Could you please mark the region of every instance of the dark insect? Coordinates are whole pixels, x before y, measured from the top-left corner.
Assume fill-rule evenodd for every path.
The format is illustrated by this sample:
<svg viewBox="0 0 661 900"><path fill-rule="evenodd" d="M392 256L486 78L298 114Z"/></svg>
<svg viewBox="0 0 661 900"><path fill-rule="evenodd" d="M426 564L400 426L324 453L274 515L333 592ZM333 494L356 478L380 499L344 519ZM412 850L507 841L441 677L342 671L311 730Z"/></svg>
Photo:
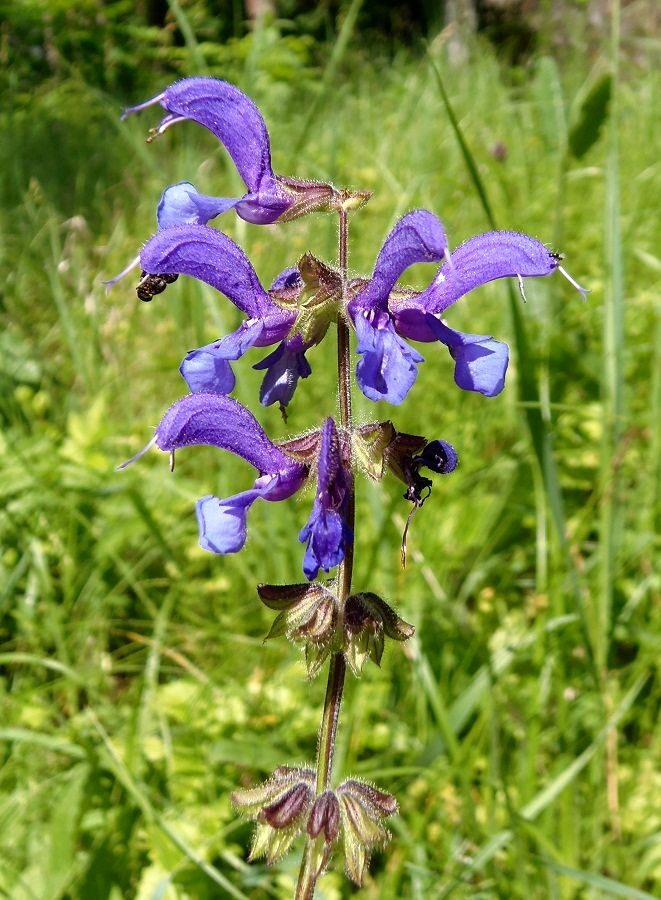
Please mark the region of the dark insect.
<svg viewBox="0 0 661 900"><path fill-rule="evenodd" d="M150 301L154 296L163 292L169 284L173 283L178 279L178 274L170 274L166 273L160 274L150 274L142 271L139 283L136 288L137 295L139 299L146 302Z"/></svg>
<svg viewBox="0 0 661 900"><path fill-rule="evenodd" d="M429 443L419 455L412 458L405 468L408 486L403 498L411 501L417 506L422 506L426 499L431 495L432 481L420 474L420 468L425 467L439 474L447 474L455 468L457 460L448 453L447 445L441 441L437 440Z"/></svg>
<svg viewBox="0 0 661 900"><path fill-rule="evenodd" d="M436 440L427 444L420 454L411 458L403 467L407 482L407 489L403 498L410 501L414 504L409 513L402 536L401 551L401 559L402 567L406 566L407 542L408 531L415 511L422 506L431 494L433 481L420 474L420 468L425 467L439 474L448 474L456 468L458 460L454 449L444 441Z"/></svg>

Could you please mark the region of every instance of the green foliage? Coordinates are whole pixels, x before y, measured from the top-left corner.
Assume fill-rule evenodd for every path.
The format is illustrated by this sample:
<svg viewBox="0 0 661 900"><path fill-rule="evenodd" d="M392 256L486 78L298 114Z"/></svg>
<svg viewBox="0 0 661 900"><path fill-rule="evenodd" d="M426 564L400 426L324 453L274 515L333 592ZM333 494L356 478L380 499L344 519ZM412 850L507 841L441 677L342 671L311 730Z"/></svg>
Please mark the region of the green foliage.
<svg viewBox="0 0 661 900"><path fill-rule="evenodd" d="M469 59L460 71L451 67L441 44L432 51L466 147L458 147L430 63L401 54L387 62L350 49L329 78L310 78L310 57L267 28L236 46L236 80L253 91L271 130L276 171L376 192L352 223L352 270L369 274L383 237L399 215L421 205L441 215L453 245L489 226L465 166L470 158L498 225L528 231L567 253L566 267L593 290L585 305L559 277L530 284L523 319L528 363L513 359L507 391L491 401L455 390L448 357L431 344L409 404L377 411L405 431L450 439L462 462L412 521L407 570L399 565L399 544L407 511L400 484L360 485L355 589L378 592L417 628L416 637L348 684L338 746L337 781L351 774L378 783L401 801L392 844L374 858L364 897L640 898L658 895L661 884L658 756L659 580L655 567L661 409L658 318L653 308L659 289L658 161L651 135L659 116L659 73L650 69L611 86L616 105L589 100L603 91L579 53L568 68L545 56L515 85L482 45L467 44ZM183 124L146 149L142 140L152 120L116 122L127 85L158 91L177 68L177 52L153 72L97 72L101 42L82 53L71 78L43 69L43 84L13 56L16 90L2 112L0 236L0 733L0 892L13 898L290 898L298 869L295 852L272 869L245 863L251 831L230 809L230 792L262 781L277 764L312 760L324 684L306 681L304 659L281 641L262 642L273 621L256 596L255 582L296 581L303 554L295 538L313 498L253 508L249 545L241 555L218 559L198 549L193 504L205 492L227 494L252 480L248 466L203 448L179 454L175 475L156 450L120 474L112 469L146 443L165 408L184 391L176 369L185 350L235 328L239 317L222 298L183 278L150 305L136 302L130 277L106 296L99 280L119 271L153 229L154 208L163 184L190 177L205 193L232 193L232 170L211 136ZM228 216L219 224L247 250L264 283L307 250L334 261L335 221L318 215L273 229L252 228ZM272 408L257 413L274 438L301 433L323 412L332 413L333 358L323 345L310 356L315 375L298 390L287 426ZM504 286L492 284L448 313L453 326L515 340ZM13 4L37 34L47 13L68 28L69 54L95 5L41 4ZM555 482L540 465L529 424L531 408L553 452ZM339 857L319 887L320 897L350 897ZM254 406L259 377L242 365L237 398ZM209 37L186 6L203 58L215 72ZM357 397L359 419L375 419L374 406ZM410 274L419 286L430 275L427 269ZM570 144L580 125L582 155Z"/></svg>

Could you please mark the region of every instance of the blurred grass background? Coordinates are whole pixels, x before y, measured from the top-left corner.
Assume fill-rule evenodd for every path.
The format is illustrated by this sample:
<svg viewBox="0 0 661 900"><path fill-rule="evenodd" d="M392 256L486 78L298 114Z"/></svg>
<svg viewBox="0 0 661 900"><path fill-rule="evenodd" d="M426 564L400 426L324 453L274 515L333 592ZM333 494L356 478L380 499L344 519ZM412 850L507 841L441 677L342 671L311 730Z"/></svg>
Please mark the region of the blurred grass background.
<svg viewBox="0 0 661 900"><path fill-rule="evenodd" d="M120 270L154 229L155 206L164 184L186 179L208 194L235 195L242 188L222 148L202 128L182 124L149 147L143 141L157 111L120 123L118 113L184 74L210 73L233 81L257 101L270 128L276 172L375 191L369 205L352 219L351 270L368 275L384 236L402 213L423 206L441 216L453 245L491 225L528 232L566 255L566 268L592 291L586 305L561 277L528 282L526 307L502 284L488 285L449 311L450 325L507 340L514 349L507 389L493 400L456 391L446 351L426 344L419 379L405 406L377 409L357 394L356 413L363 421L392 418L399 429L445 438L457 446L462 463L413 521L408 569L399 566L399 544L406 512L400 484L359 485L356 588L380 592L417 628L416 636L347 686L335 773L371 779L400 798L392 844L374 858L363 896L375 898L643 898L661 893L658 510L661 386L659 362L659 132L661 80L652 6L590 4L528 5L501 34L474 30L461 14L435 21L436 3L414 20L369 14L378 4L281 4L279 15L247 28L242 4L201 2L137 5L30 1L2 9L0 296L0 893L13 899L291 897L300 855L294 851L273 869L245 863L251 830L230 809L230 790L262 780L278 764L312 760L325 679L307 683L302 659L287 644L263 643L272 615L259 606L254 584L299 580L302 550L295 537L307 518L311 497L252 509L249 544L239 556L215 558L198 549L193 501L209 491L224 496L253 481L243 462L201 448L180 454L175 476L156 451L119 475L113 468L145 443L166 407L185 392L177 368L185 351L237 327L238 311L203 285L181 279L151 305L137 302L130 277L106 296L100 281ZM333 262L337 223L328 216L260 229L227 216L216 224L244 246L264 284L307 249ZM299 433L334 411L332 344L310 354L315 376L299 386L287 426L273 407L256 412L273 438ZM320 899L351 896L339 856L317 891ZM259 376L249 368L257 354L239 364L237 398L254 409ZM423 287L434 269L419 267L407 281Z"/></svg>

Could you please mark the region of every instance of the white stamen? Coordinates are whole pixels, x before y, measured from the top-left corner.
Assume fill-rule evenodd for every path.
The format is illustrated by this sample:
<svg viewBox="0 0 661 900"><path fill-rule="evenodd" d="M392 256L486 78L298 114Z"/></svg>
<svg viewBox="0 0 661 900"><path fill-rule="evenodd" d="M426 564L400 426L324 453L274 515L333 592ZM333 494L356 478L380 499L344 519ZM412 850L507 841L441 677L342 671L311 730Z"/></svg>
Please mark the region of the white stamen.
<svg viewBox="0 0 661 900"><path fill-rule="evenodd" d="M127 467L139 459L155 444L156 440L156 435L154 435L150 441L140 450L136 454L126 461L116 467L114 471L120 471Z"/></svg>
<svg viewBox="0 0 661 900"><path fill-rule="evenodd" d="M155 133L159 135L163 134L169 127L180 122L188 120L186 116L173 116L171 117L166 117L156 129L154 129Z"/></svg>
<svg viewBox="0 0 661 900"><path fill-rule="evenodd" d="M527 299L525 294L524 285L523 279L521 275L517 274L518 285L520 294L524 303L527 303Z"/></svg>
<svg viewBox="0 0 661 900"><path fill-rule="evenodd" d="M175 452L173 448L170 452L169 459L169 466L170 472L174 472L175 466Z"/></svg>
<svg viewBox="0 0 661 900"><path fill-rule="evenodd" d="M591 291L582 287L576 280L572 278L569 274L562 266L558 266L558 270L568 281L581 295L584 302L586 302L587 298L587 294Z"/></svg>

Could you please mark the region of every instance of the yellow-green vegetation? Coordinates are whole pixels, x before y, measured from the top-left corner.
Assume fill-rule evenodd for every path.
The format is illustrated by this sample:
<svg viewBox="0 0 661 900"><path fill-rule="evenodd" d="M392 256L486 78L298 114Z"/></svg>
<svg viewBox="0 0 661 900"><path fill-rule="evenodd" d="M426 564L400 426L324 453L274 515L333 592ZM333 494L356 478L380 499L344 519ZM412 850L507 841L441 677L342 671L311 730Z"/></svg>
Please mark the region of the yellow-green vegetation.
<svg viewBox="0 0 661 900"><path fill-rule="evenodd" d="M356 401L361 419L393 418L399 429L452 441L462 461L412 521L407 570L401 570L399 545L407 511L399 482L359 486L355 587L382 594L418 632L348 684L337 753L337 774L368 778L400 798L392 843L372 861L365 898L650 898L661 893L661 737L657 726L659 653L658 492L661 408L658 297L661 280L658 149L661 79L643 45L622 45L619 73L608 45L531 58L524 69L504 68L486 45L468 40L457 63L450 33L423 49L382 57L351 46L326 79L293 68L261 67L257 51L233 63L233 78L259 103L271 132L275 171L375 192L369 204L351 220L350 268L369 275L382 240L399 216L416 207L429 208L443 219L452 245L490 226L475 180L483 186L496 226L528 232L566 254L566 267L592 291L585 305L561 278L530 280L525 307L503 284L489 285L451 309L451 325L508 340L514 351L506 390L494 400L457 391L448 354L430 345L411 397L401 410ZM216 558L198 549L193 501L207 492L226 495L253 482L243 462L202 448L180 453L174 476L156 450L120 474L113 469L146 442L167 406L186 391L177 370L184 353L237 327L240 314L222 297L184 277L149 305L137 301L130 276L107 296L100 282L120 270L154 229L155 206L163 186L186 178L206 193L236 195L238 178L214 138L193 124L178 126L147 148L143 136L159 114L119 123L120 107L148 95L105 93L71 71L3 101L0 154L2 291L0 301L0 893L13 899L290 898L300 857L295 851L272 869L245 863L251 830L230 809L229 792L264 779L276 765L312 760L325 679L306 682L304 660L285 642L262 643L273 619L258 601L254 583L300 580L302 549L294 537L307 518L312 497L254 508L248 547L238 556ZM334 262L336 221L320 215L279 226L255 228L229 215L216 223L246 250L264 284L307 250ZM274 406L256 413L273 438L295 435L332 412L333 356L328 342L309 354L314 376L299 386L286 425ZM238 364L237 398L254 409L259 380L255 352ZM329 900L354 894L337 857L317 894ZM253 41L272 60L278 35L267 30ZM412 285L426 285L430 269L411 272ZM197 45L189 48L188 73L194 74ZM457 118L453 129L440 84Z"/></svg>

